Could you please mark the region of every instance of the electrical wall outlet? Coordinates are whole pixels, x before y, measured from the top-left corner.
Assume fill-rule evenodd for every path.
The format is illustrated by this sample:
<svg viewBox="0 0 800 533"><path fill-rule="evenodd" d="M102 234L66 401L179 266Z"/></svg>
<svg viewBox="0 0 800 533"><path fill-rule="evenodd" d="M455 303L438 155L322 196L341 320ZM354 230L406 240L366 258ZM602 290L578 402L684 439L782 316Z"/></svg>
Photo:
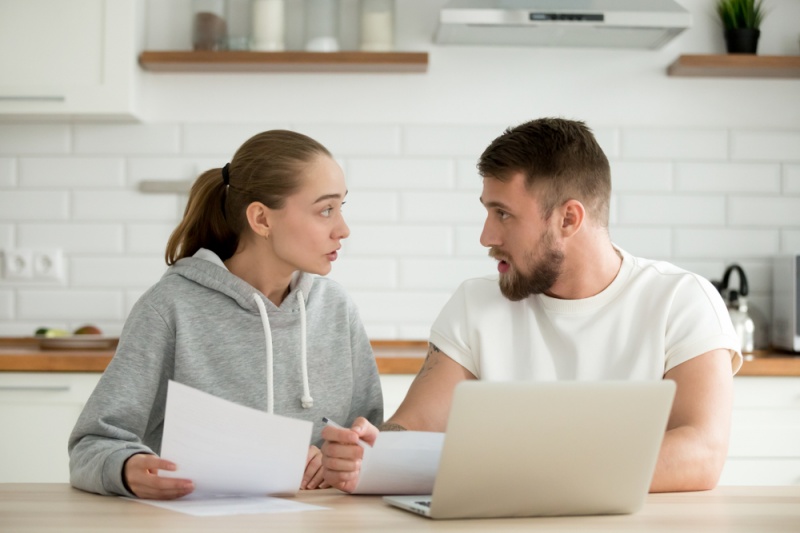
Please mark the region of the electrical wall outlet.
<svg viewBox="0 0 800 533"><path fill-rule="evenodd" d="M2 251L3 265L3 279L10 281L54 281L61 282L64 278L64 263L63 254L60 249L8 249Z"/></svg>
<svg viewBox="0 0 800 533"><path fill-rule="evenodd" d="M52 249L48 250L33 250L33 279L41 281L62 281L63 277L63 255L60 249Z"/></svg>
<svg viewBox="0 0 800 533"><path fill-rule="evenodd" d="M3 269L4 279L11 281L33 280L33 254L31 250L12 250L3 250Z"/></svg>

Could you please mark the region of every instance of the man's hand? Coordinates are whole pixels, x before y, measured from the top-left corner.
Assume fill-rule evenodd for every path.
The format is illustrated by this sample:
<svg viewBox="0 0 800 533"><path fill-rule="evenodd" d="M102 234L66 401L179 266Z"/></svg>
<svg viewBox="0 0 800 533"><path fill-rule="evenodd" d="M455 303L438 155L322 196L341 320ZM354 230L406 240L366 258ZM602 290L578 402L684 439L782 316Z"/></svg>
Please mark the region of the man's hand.
<svg viewBox="0 0 800 533"><path fill-rule="evenodd" d="M191 480L158 476L158 470L176 471L176 464L154 455L140 453L127 458L123 468L123 479L133 494L142 499L148 499L169 500L179 498L192 492L195 488Z"/></svg>
<svg viewBox="0 0 800 533"><path fill-rule="evenodd" d="M310 445L308 453L306 466L300 489L308 489L327 488L331 486L323 480L324 470L322 463L322 452L315 445Z"/></svg>
<svg viewBox="0 0 800 533"><path fill-rule="evenodd" d="M326 440L322 447L324 474L325 481L331 486L346 492L352 492L356 488L359 479L363 448L357 443L360 439L373 446L379 432L377 428L364 418L359 416L354 422L351 429L326 426L322 431L322 437Z"/></svg>

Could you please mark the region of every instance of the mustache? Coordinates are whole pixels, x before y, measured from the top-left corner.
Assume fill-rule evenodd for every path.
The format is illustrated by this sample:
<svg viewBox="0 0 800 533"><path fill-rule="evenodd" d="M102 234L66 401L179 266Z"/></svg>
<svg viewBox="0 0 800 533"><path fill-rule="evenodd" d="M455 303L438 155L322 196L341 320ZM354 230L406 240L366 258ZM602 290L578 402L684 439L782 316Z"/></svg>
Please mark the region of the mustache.
<svg viewBox="0 0 800 533"><path fill-rule="evenodd" d="M509 262L508 259L508 255L500 249L492 247L488 251L488 255L494 259L501 261Z"/></svg>

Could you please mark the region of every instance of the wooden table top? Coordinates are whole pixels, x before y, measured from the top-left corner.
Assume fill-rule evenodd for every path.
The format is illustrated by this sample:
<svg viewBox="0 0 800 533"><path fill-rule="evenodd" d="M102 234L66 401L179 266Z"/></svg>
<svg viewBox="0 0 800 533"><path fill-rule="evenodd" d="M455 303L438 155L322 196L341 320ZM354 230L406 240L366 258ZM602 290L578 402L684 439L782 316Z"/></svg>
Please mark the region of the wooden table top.
<svg viewBox="0 0 800 533"><path fill-rule="evenodd" d="M237 532L292 531L303 532L346 531L350 533L385 531L537 531L626 533L630 532L671 533L678 531L712 533L797 533L800 528L800 486L774 487L721 487L707 492L650 494L642 510L632 515L485 519L433 521L389 506L377 496L350 496L332 489L300 492L297 501L327 508L323 510L288 513L195 517L119 498L88 494L63 484L0 484L0 532L28 533L155 532Z"/></svg>
<svg viewBox="0 0 800 533"><path fill-rule="evenodd" d="M32 337L0 337L0 371L39 372L103 372L114 354L113 349L95 350L91 349L73 350L59 350L41 349L37 338ZM380 374L417 374L427 351L427 341L381 340L371 340ZM744 364L736 376L800 376L800 355L774 350L767 350L746 354Z"/></svg>

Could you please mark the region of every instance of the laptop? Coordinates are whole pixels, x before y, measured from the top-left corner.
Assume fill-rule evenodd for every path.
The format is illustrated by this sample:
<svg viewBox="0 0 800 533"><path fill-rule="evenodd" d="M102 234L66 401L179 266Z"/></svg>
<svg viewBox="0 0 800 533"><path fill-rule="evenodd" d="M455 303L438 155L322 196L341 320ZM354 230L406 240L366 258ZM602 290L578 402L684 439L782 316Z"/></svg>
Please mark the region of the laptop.
<svg viewBox="0 0 800 533"><path fill-rule="evenodd" d="M389 504L435 519L623 514L634 513L642 507L648 493L675 394L675 382L667 380L641 382L497 382L465 381L456 386L432 496L383 496Z"/></svg>

